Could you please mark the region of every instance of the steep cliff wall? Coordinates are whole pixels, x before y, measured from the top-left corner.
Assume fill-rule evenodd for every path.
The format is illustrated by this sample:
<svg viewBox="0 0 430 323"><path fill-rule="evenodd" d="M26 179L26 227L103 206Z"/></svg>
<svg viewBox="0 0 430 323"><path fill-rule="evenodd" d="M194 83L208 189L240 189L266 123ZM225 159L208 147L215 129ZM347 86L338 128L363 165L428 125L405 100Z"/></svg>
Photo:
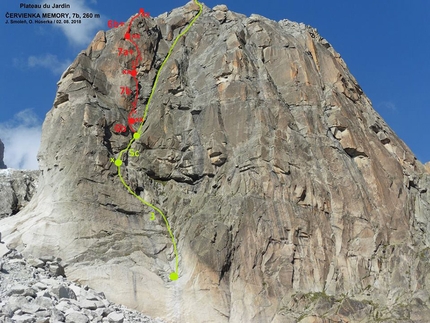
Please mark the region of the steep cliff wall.
<svg viewBox="0 0 430 323"><path fill-rule="evenodd" d="M122 71L133 68L134 57L118 56L118 48L128 46L124 36L127 26L99 32L87 50L83 51L61 77L54 105L43 125L42 144L39 155L42 176L38 192L26 209L14 217L0 222L5 242L27 255L53 254L64 259L67 277L105 292L108 298L144 312L174 322L330 322L339 320L377 322L383 319L418 323L429 316L430 252L429 246L430 186L429 173L375 111L339 54L314 28L286 20L276 22L257 15L246 17L219 5L212 10L206 7L187 35L181 38L162 72L139 139L130 147L140 153L139 157L125 156L121 170L125 181L138 196L164 211L179 247L179 280L169 281L169 274L176 266L173 247L163 219L150 220L152 209L145 206L125 189L118 177L118 169L112 162L129 143L132 133L114 131L117 123L127 124L127 115L133 107L131 97L121 96L120 86L134 87L133 79ZM130 32L145 35L135 40L143 57L137 66L138 92L137 113L142 114L157 72L175 38L197 14L198 8L193 2L155 18L137 17Z"/></svg>

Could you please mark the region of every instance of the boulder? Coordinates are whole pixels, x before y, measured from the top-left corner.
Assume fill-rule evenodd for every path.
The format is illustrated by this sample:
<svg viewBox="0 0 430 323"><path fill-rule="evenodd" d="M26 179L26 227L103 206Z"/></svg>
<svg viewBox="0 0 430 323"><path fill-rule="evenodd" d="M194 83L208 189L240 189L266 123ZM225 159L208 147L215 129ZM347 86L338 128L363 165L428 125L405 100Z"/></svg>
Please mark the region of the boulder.
<svg viewBox="0 0 430 323"><path fill-rule="evenodd" d="M8 296L15 295L20 295L24 294L24 292L26 288L26 286L19 284L15 285L14 285L9 289Z"/></svg>
<svg viewBox="0 0 430 323"><path fill-rule="evenodd" d="M108 322L113 323L123 323L124 321L124 315L122 313L112 312L107 316Z"/></svg>
<svg viewBox="0 0 430 323"><path fill-rule="evenodd" d="M70 313L66 315L66 323L85 323L89 322L89 318L84 314L79 312L70 312Z"/></svg>
<svg viewBox="0 0 430 323"><path fill-rule="evenodd" d="M33 323L34 321L34 317L32 315L26 314L22 314L24 315L14 315L12 318L12 322L21 323Z"/></svg>
<svg viewBox="0 0 430 323"><path fill-rule="evenodd" d="M59 286L53 287L51 291L54 296L59 300L64 298L67 299L72 299L76 300L76 296L72 289L66 286L61 285Z"/></svg>

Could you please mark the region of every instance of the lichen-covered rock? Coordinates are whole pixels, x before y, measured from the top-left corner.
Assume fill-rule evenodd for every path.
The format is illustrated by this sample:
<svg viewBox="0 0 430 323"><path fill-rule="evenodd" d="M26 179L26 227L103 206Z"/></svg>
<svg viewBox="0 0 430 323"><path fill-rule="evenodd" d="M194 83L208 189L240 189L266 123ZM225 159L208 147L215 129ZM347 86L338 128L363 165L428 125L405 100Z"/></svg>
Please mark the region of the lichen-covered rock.
<svg viewBox="0 0 430 323"><path fill-rule="evenodd" d="M115 123L127 124L127 116L132 107L132 98L120 94L120 86L135 87L133 79L122 71L131 68L135 57L118 56L118 47L130 46L123 38L128 25L99 33L87 50L81 52L59 81L56 102L44 121L39 160L42 173L38 191L28 206L14 218L0 221L6 244L34 257L51 254L63 259L66 276L104 292L108 298L171 322L295 322L301 319L311 322L347 321L352 322L377 322L382 319L407 322L425 321L429 315L430 174L376 112L341 57L314 28L286 20L276 22L257 15L247 17L231 12L224 5L212 9L205 7L202 15L177 45L161 73L140 138L131 146L140 156L126 156L120 173L133 191L165 212L177 242L179 253L179 280L171 282L168 278L175 265L173 247L163 219L149 220L151 211L125 189L117 175L117 168L111 161L130 141L132 131L115 132ZM157 72L175 38L197 13L197 6L190 4L155 18L136 18L130 31L144 36L134 40L141 50L142 59L137 67L139 85L138 114L142 114Z"/></svg>

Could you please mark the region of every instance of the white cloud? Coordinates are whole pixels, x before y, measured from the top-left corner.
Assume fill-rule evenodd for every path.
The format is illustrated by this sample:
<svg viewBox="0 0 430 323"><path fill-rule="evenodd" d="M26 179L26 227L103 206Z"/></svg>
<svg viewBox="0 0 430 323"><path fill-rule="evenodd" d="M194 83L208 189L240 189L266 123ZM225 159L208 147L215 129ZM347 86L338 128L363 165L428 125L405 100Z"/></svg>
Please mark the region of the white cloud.
<svg viewBox="0 0 430 323"><path fill-rule="evenodd" d="M12 120L0 124L0 138L3 142L5 146L5 153L4 162L9 168L22 169L38 169L37 154L40 145L41 135L41 122L30 108L17 113Z"/></svg>
<svg viewBox="0 0 430 323"><path fill-rule="evenodd" d="M395 103L394 103L390 101L382 101L377 104L377 108L383 110L397 111L397 107L396 107Z"/></svg>
<svg viewBox="0 0 430 323"><path fill-rule="evenodd" d="M50 70L55 74L62 74L67 68L71 63L71 61L70 60L60 61L57 57L56 55L48 54L44 54L46 55L36 56L32 56L28 57L27 63L28 67L32 68L37 67L41 67L46 68Z"/></svg>
<svg viewBox="0 0 430 323"><path fill-rule="evenodd" d="M97 12L86 5L84 0L74 0L76 1L69 2L71 7L66 9L53 9L44 8L42 12L51 13L69 13L69 24L54 24L54 27L59 28L63 32L70 42L72 44L80 47L88 45L93 38L97 31L102 28L102 18L83 18L83 13L91 13L96 14ZM79 19L73 18L73 12L78 14L82 17ZM53 1L42 1L42 8L45 3L51 5ZM71 20L80 20L82 23L71 23Z"/></svg>

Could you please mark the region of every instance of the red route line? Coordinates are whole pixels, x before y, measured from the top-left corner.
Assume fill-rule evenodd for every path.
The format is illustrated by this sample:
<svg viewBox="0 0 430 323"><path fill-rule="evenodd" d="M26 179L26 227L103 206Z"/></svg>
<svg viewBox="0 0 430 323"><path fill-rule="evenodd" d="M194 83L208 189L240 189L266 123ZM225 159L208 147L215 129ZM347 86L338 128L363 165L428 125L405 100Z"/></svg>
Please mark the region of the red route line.
<svg viewBox="0 0 430 323"><path fill-rule="evenodd" d="M133 116L136 112L139 93L137 74L136 68L138 64L142 59L141 51L139 49L138 45L133 41L130 33L132 24L134 20L140 16L144 17L149 17L149 13L145 13L144 9L141 8L138 14L137 14L131 19L126 32L124 35L124 39L132 43L137 53L136 59L132 62L132 69L127 71L126 75L127 74L131 75L135 82L135 98L132 104L132 108L128 116L128 124L131 131L134 133L137 131L133 128L133 124L137 122L143 122L143 118L133 118ZM139 34L132 34L140 36Z"/></svg>

